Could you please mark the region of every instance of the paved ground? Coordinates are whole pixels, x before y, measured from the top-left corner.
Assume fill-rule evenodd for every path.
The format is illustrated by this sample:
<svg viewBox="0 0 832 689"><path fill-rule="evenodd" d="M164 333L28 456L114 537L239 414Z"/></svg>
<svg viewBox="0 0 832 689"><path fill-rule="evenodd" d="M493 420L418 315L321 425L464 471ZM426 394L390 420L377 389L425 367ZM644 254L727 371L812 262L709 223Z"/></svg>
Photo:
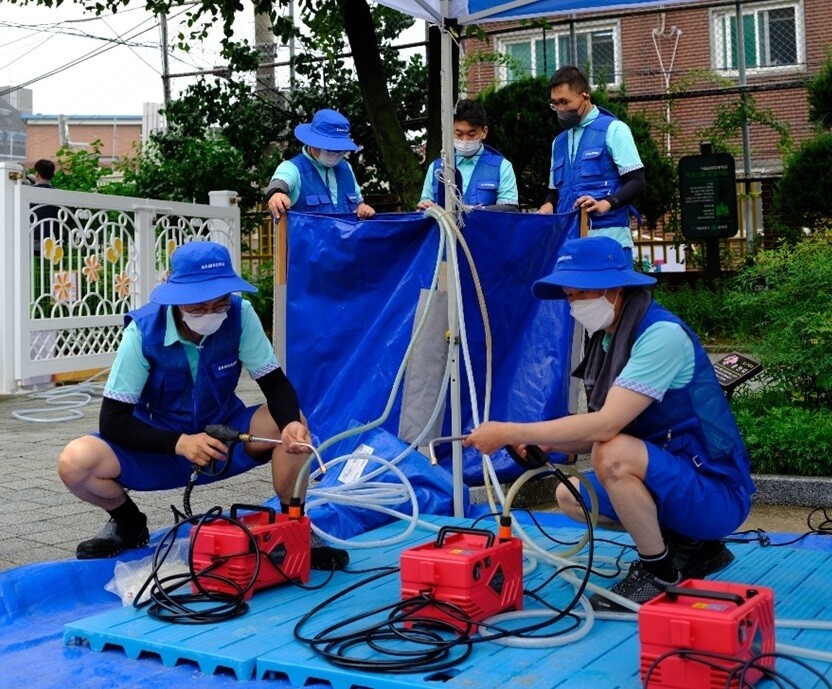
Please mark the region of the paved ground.
<svg viewBox="0 0 832 689"><path fill-rule="evenodd" d="M90 404L80 409L83 418L63 422L35 423L14 419L11 413L44 406L44 401L25 396L0 398L0 513L0 571L28 563L73 558L77 542L95 535L107 520L106 513L79 501L67 491L57 476L55 462L62 447L73 438L96 430L101 397L94 396ZM210 487L197 487L192 494L193 512L202 512L218 504L226 508L236 502L259 504L273 495L268 467L262 467ZM804 532L809 508L756 505L744 528L763 528L769 531ZM171 504L182 509L182 489L149 493L133 493L134 499L148 517L150 531L172 524ZM258 387L245 376L238 393L246 402L253 404L262 400Z"/></svg>

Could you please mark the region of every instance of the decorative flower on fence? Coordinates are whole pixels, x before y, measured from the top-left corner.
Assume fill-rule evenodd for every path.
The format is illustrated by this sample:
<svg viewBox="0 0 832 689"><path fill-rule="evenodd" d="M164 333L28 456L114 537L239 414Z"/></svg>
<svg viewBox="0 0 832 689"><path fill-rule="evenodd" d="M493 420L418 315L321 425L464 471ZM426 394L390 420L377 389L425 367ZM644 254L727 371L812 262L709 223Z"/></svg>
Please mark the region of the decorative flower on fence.
<svg viewBox="0 0 832 689"><path fill-rule="evenodd" d="M85 266L82 270L82 272L89 282L95 282L98 280L100 271L103 269L97 255L92 255L85 258Z"/></svg>
<svg viewBox="0 0 832 689"><path fill-rule="evenodd" d="M47 237L43 243L43 255L54 264L58 264L62 260L64 253L63 248L51 237Z"/></svg>
<svg viewBox="0 0 832 689"><path fill-rule="evenodd" d="M166 245L166 249L168 257L172 254L177 247L178 246L176 241L172 239L169 239Z"/></svg>
<svg viewBox="0 0 832 689"><path fill-rule="evenodd" d="M121 259L123 252L123 244L121 238L115 237L112 242L112 243L106 250L105 254L106 260L112 263L116 263Z"/></svg>
<svg viewBox="0 0 832 689"><path fill-rule="evenodd" d="M59 272L54 275L52 290L52 295L55 301L60 302L70 301L73 286L69 272Z"/></svg>
<svg viewBox="0 0 832 689"><path fill-rule="evenodd" d="M129 296L131 282L129 277L126 273L121 273L117 275L116 274L114 286L116 293L122 298Z"/></svg>

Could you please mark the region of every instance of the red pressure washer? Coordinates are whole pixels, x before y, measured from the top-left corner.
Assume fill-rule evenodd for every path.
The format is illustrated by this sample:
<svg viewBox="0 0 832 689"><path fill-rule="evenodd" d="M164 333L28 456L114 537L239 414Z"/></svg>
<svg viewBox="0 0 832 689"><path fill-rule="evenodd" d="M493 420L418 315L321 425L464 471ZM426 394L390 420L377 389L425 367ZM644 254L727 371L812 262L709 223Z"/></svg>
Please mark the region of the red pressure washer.
<svg viewBox="0 0 832 689"><path fill-rule="evenodd" d="M664 593L642 605L638 614L641 649L641 676L648 689L702 689L706 687L740 687L738 678L727 684L729 672L759 655L775 653L774 598L772 588L717 581L689 579L667 589ZM751 668L745 674L743 687L753 684L763 677L763 669ZM774 669L774 656L765 656L755 663L759 668ZM726 658L714 657L717 653Z"/></svg>
<svg viewBox="0 0 832 689"><path fill-rule="evenodd" d="M191 546L193 570L198 573L191 587L194 592L204 590L234 595L247 586L256 575L255 583L245 592L245 600L249 600L255 591L292 581L308 582L310 577L310 548L311 528L308 516L300 516L299 507L296 514L276 514L272 507L235 504L230 509L231 520L219 519L191 530ZM233 521L239 521L250 532L250 536ZM239 510L249 510L250 514L238 516Z"/></svg>
<svg viewBox="0 0 832 689"><path fill-rule="evenodd" d="M460 616L474 622L480 622L498 613L523 608L522 541L510 535L510 526L501 520L499 543L494 544L495 534L488 530L446 526L441 528L435 541L405 550L401 556L400 566L403 600L422 596L460 608ZM454 618L444 606L428 605L414 613L419 618L439 619L452 625L463 634L468 626L466 620Z"/></svg>

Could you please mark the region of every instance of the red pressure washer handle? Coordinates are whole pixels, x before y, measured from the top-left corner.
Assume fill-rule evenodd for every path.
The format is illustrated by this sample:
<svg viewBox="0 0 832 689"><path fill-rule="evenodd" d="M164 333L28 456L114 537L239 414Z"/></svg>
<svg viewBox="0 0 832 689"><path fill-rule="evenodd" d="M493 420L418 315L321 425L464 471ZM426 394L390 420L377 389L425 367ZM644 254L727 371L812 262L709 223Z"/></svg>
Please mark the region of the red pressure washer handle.
<svg viewBox="0 0 832 689"><path fill-rule="evenodd" d="M438 548L442 547L446 534L451 533L462 533L482 536L486 538L486 548L491 547L494 541L494 533L484 529L480 529L463 527L443 526L440 529L435 542L435 547Z"/></svg>
<svg viewBox="0 0 832 689"><path fill-rule="evenodd" d="M267 506L234 503L231 507L230 512L231 519L237 520L238 519L237 515L239 510L243 510L261 512L267 512L269 519L269 524L273 524L275 522L276 514L274 508Z"/></svg>
<svg viewBox="0 0 832 689"><path fill-rule="evenodd" d="M739 606L745 603L745 600L740 594L696 589L689 589L684 587L670 586L664 592L670 600L674 601L680 596L703 598L734 603ZM749 598L757 595L756 589L748 589L747 594Z"/></svg>

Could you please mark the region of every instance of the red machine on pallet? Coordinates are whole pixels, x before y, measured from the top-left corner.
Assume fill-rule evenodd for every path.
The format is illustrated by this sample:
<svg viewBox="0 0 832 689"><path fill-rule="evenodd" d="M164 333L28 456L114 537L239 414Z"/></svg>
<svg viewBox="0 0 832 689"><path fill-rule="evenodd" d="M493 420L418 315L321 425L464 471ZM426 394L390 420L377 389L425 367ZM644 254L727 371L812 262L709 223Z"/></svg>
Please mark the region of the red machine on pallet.
<svg viewBox="0 0 832 689"><path fill-rule="evenodd" d="M204 590L235 595L250 584L254 575L258 550L260 554L260 565L254 585L245 593L245 600L249 599L255 591L294 580L308 582L310 574L310 522L308 517L275 513L272 507L234 504L230 511L230 517L244 525L245 529L227 519L215 519L191 530L192 565L200 585ZM242 510L252 512L239 517L238 513ZM195 582L192 587L195 592L199 590ZM222 579L228 579L236 585Z"/></svg>
<svg viewBox="0 0 832 689"><path fill-rule="evenodd" d="M523 609L522 544L520 540L509 536L494 544L495 534L487 530L445 526L441 528L435 541L408 549L402 553L400 565L403 600L427 594L430 599L455 606L460 609L460 616L475 622L480 622L497 613ZM451 612L442 607L428 605L413 613L418 618L438 619L451 624L462 633L468 626L464 620L454 618Z"/></svg>
<svg viewBox="0 0 832 689"><path fill-rule="evenodd" d="M638 613L641 648L641 676L644 683L651 668L648 689L703 689L726 687L729 673L757 655L775 652L774 597L770 588L725 582L690 579L667 589L664 593L643 605ZM756 682L764 675L762 669L749 669L745 675L745 687ZM697 661L696 652L706 654L719 654L732 658L728 660L708 656L705 663ZM774 657L761 658L758 666L769 669L774 669ZM684 657L673 651L688 651L692 657ZM734 680L729 686L738 687L740 681ZM671 654L657 662L666 652Z"/></svg>

